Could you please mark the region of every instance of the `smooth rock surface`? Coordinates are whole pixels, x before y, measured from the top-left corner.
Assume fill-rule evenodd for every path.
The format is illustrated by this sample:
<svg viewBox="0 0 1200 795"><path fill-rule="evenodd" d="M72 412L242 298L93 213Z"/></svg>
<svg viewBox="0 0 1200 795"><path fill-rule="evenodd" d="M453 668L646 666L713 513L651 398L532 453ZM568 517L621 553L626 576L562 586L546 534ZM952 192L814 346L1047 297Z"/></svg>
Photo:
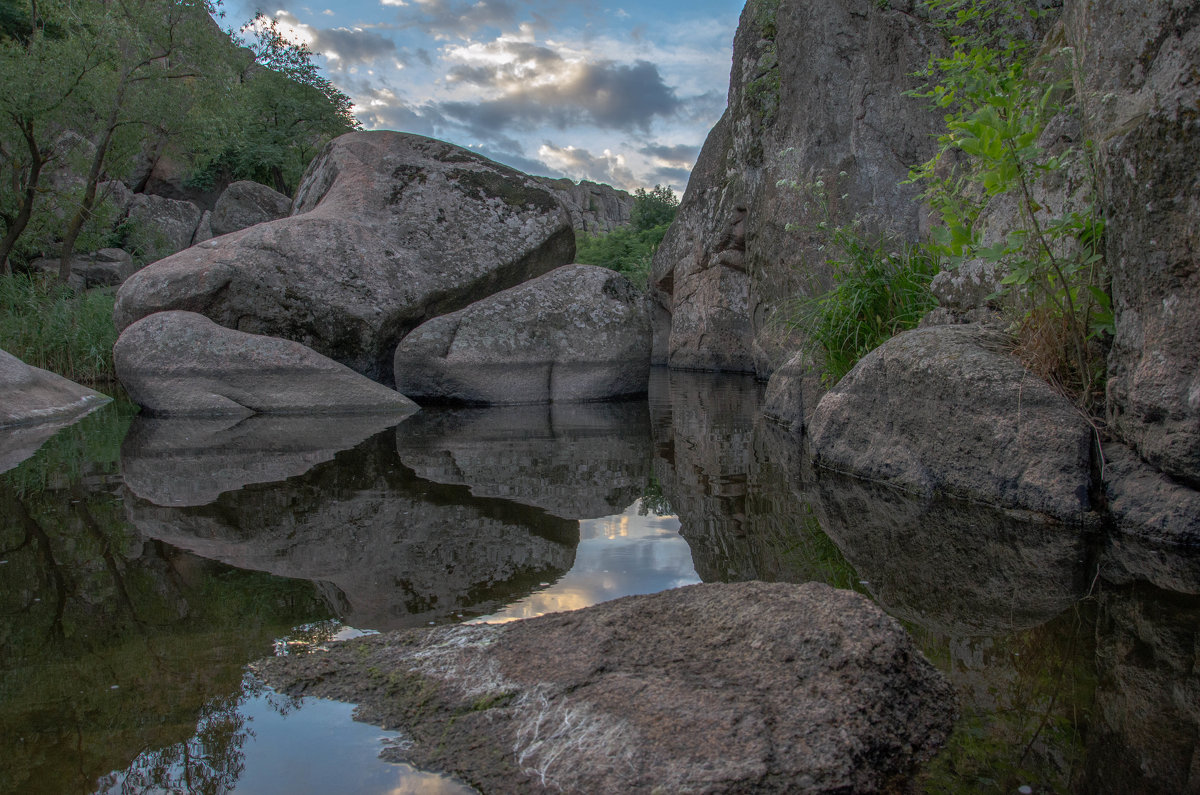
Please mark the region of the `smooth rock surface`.
<svg viewBox="0 0 1200 795"><path fill-rule="evenodd" d="M1006 338L979 326L964 325L916 329L896 336L862 359L818 404L809 426L813 454L821 465L861 477L876 479L926 495L941 493L977 500L999 507L1030 510L1072 523L1088 520L1092 429L1071 403L1025 369L1006 349Z"/></svg>
<svg viewBox="0 0 1200 795"><path fill-rule="evenodd" d="M645 304L628 279L614 271L590 265L570 265L485 299L459 311L438 317L417 328L397 347L394 364L397 389L415 399L475 404L514 404L565 401L590 401L644 393L647 389L650 361L650 326Z"/></svg>
<svg viewBox="0 0 1200 795"><path fill-rule="evenodd" d="M915 240L928 224L914 185L903 185L910 167L932 155L941 115L903 92L921 86L917 73L940 44L940 37L907 0L878 3L867 0L803 0L785 3L751 0L743 11L735 41L727 112L709 135L692 174L676 220L656 254L651 282L657 305L655 362L679 367L754 372L763 379L785 362L798 346L776 321L793 296L818 292L828 284L829 270L816 225L825 219L801 192L779 181L825 182L835 225L859 218L869 228L887 228L904 240Z"/></svg>
<svg viewBox="0 0 1200 795"><path fill-rule="evenodd" d="M261 224L203 243L140 272L119 292L113 319L119 329L158 310L181 309L198 312L229 328L295 340L382 383L392 384L392 358L399 340L418 324L572 261L575 238L566 209L535 180L459 147L414 135L382 131L351 133L336 139L314 160L298 189L291 217Z"/></svg>
<svg viewBox="0 0 1200 795"><path fill-rule="evenodd" d="M24 425L58 421L83 414L111 400L107 396L73 382L54 373L28 365L9 353L0 349L0 427Z"/></svg>
<svg viewBox="0 0 1200 795"><path fill-rule="evenodd" d="M295 414L332 414L385 413L401 418L418 410L415 404L396 391L376 383L296 342L235 331L219 326L204 316L189 312L173 311L154 314L124 329L113 350L116 374L132 398L149 414L160 416L247 416L254 413Z"/></svg>
<svg viewBox="0 0 1200 795"><path fill-rule="evenodd" d="M485 791L621 793L632 792L879 792L899 790L915 766L943 743L954 718L953 692L898 625L861 595L814 583L796 585L752 583L694 585L647 596L628 597L588 608L497 626L466 626L378 636L335 645L325 653L260 661L255 668L269 684L285 692L355 701L360 719L405 730L413 744L398 753L418 764L455 772Z"/></svg>
<svg viewBox="0 0 1200 795"><path fill-rule="evenodd" d="M219 236L233 232L264 222L286 217L291 210L291 199L264 185L251 181L239 181L231 184L222 192L213 209L210 220L212 236Z"/></svg>

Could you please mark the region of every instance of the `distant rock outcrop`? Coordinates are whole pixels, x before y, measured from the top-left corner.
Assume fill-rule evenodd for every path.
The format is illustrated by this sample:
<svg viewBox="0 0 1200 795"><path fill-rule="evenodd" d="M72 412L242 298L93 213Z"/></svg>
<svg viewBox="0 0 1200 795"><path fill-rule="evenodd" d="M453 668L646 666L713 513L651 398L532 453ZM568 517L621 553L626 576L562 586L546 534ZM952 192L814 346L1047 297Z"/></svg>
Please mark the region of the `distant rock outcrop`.
<svg viewBox="0 0 1200 795"><path fill-rule="evenodd" d="M555 193L568 209L575 232L592 235L605 234L630 223L634 197L625 191L607 185L584 180L577 183L569 179L539 178L543 185Z"/></svg>
<svg viewBox="0 0 1200 795"><path fill-rule="evenodd" d="M415 399L473 404L515 404L560 401L589 401L644 393L647 388L650 363L650 327L643 299L626 277L614 271L591 265L569 265L489 297L466 308L428 321L408 335L396 349L394 368L397 389Z"/></svg>
<svg viewBox="0 0 1200 795"><path fill-rule="evenodd" d="M192 312L172 311L156 313L133 324L122 332L114 348L114 369L133 400L152 416L248 416L255 413L282 414L326 414L389 413L401 418L418 410L405 396L374 382L296 342L230 330Z"/></svg>
<svg viewBox="0 0 1200 795"><path fill-rule="evenodd" d="M199 312L232 329L295 340L382 383L392 382L392 357L399 340L418 324L572 261L575 241L567 211L551 192L531 178L458 147L419 136L390 132L357 132L336 139L313 161L294 198L293 215L210 240L144 269L122 286L113 318L119 329L152 313L172 308Z"/></svg>
<svg viewBox="0 0 1200 795"><path fill-rule="evenodd" d="M820 236L810 233L823 218L816 206L791 184L824 181L836 224L854 219L916 241L925 221L914 186L901 184L912 165L930 156L940 116L903 93L921 84L912 74L924 66L938 37L912 9L912 1L883 4L859 0L780 2L752 0L745 6L735 41L727 111L706 140L674 223L655 256L651 284L655 303L655 361L685 368L753 372L765 378L795 352L795 340L774 321L791 296L823 289L830 275Z"/></svg>
<svg viewBox="0 0 1200 795"><path fill-rule="evenodd" d="M357 702L359 719L403 729L411 742L395 756L459 774L487 792L900 792L916 766L944 743L956 713L951 687L920 653L902 628L862 595L817 584L748 583L696 585L501 625L462 626L384 635L334 645L322 653L267 659L254 666L270 685L284 692Z"/></svg>

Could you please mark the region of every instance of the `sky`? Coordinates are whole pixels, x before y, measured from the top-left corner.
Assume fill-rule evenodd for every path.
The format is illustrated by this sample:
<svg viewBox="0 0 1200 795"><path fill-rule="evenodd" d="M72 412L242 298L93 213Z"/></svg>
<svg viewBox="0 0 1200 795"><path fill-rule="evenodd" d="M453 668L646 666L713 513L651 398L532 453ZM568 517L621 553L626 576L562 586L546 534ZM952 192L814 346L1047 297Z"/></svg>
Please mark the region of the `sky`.
<svg viewBox="0 0 1200 795"><path fill-rule="evenodd" d="M626 0L619 4L573 0L224 0L222 26L238 28L258 11L279 20L282 31L309 46L324 74L354 101L354 113L365 129L389 129L423 134L464 146L531 174L593 180L628 190L662 184L682 193L702 142L725 108L734 33L744 0Z"/></svg>

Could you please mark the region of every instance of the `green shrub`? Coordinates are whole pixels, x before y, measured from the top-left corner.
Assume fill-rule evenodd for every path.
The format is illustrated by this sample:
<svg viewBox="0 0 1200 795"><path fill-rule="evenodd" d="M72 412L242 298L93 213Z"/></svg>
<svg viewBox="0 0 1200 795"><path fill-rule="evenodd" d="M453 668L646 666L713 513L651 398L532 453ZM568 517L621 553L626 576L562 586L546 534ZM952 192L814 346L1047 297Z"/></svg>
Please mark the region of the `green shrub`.
<svg viewBox="0 0 1200 795"><path fill-rule="evenodd" d="M0 277L0 348L33 366L52 371L72 380L82 382L99 382L113 380L112 349L117 336L112 321L115 293L113 288L78 293L52 279L19 274Z"/></svg>
<svg viewBox="0 0 1200 795"><path fill-rule="evenodd" d="M628 278L641 290L645 290L648 284L653 255L669 227L669 222L641 230L630 227L619 227L607 234L591 236L585 234L577 236L576 262L600 266L620 272Z"/></svg>

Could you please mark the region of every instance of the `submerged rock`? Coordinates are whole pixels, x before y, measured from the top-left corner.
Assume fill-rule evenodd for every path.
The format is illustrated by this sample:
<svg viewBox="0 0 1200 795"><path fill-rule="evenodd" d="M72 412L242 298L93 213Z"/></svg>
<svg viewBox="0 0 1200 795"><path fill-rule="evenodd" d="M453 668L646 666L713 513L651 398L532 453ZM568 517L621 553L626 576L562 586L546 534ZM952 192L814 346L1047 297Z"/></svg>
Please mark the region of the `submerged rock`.
<svg viewBox="0 0 1200 795"><path fill-rule="evenodd" d="M570 262L574 255L574 233L563 205L535 180L464 149L420 136L381 131L350 133L331 142L309 168L297 192L292 215L204 242L139 272L119 292L113 319L119 330L152 313L172 309L194 310L229 328L297 341L382 383L392 383L392 357L401 338L418 324Z"/></svg>
<svg viewBox="0 0 1200 795"><path fill-rule="evenodd" d="M257 412L283 414L324 414L389 413L401 418L418 410L416 405L398 392L376 383L298 343L230 330L192 312L173 311L154 314L126 328L114 347L115 372L133 400L154 416L247 416Z"/></svg>
<svg viewBox="0 0 1200 795"><path fill-rule="evenodd" d="M436 318L415 329L398 347L393 361L397 389L415 399L473 404L516 404L561 401L589 401L646 393L650 363L650 325L644 302L628 279L614 271L591 265L570 265L494 295L457 312Z"/></svg>
<svg viewBox="0 0 1200 795"><path fill-rule="evenodd" d="M53 422L80 415L110 400L107 396L73 382L54 373L28 365L7 352L0 350L0 427Z"/></svg>
<svg viewBox="0 0 1200 795"><path fill-rule="evenodd" d="M981 326L942 326L909 331L892 338L860 361L819 403L810 423L812 449L819 464L857 476L877 479L927 495L941 492L1002 507L1032 510L1066 522L1082 522L1088 520L1092 428L1072 404L1004 351L1005 339Z"/></svg>
<svg viewBox="0 0 1200 795"><path fill-rule="evenodd" d="M396 754L417 764L452 771L486 791L615 793L638 792L894 792L944 742L956 712L951 688L914 646L902 628L863 596L812 582L804 585L747 583L692 586L503 625L466 626L384 635L334 645L325 653L265 660L255 666L268 683L284 692L357 701L359 719L406 731L412 744Z"/></svg>

